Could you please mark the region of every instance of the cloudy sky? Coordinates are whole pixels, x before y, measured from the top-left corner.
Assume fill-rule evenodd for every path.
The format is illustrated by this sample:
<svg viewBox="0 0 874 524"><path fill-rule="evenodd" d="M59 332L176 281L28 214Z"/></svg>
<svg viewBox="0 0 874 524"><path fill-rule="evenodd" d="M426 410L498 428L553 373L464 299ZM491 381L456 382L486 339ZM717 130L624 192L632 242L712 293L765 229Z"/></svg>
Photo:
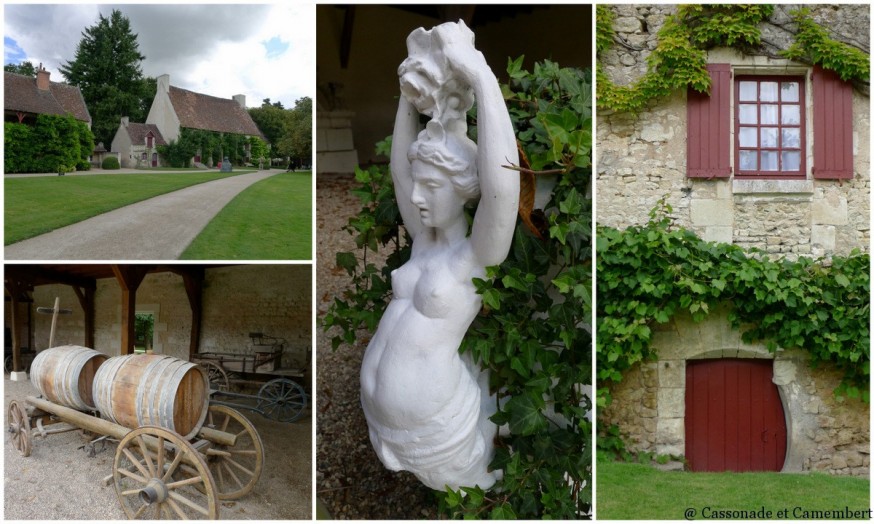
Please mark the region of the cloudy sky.
<svg viewBox="0 0 874 524"><path fill-rule="evenodd" d="M264 98L282 102L285 107L293 107L295 100L304 96L315 97L315 9L311 2L286 2L280 5L129 4L119 5L70 4L60 5L25 5L5 4L4 9L4 65L29 60L36 65L41 62L51 73L52 81L64 81L58 66L74 59L77 45L85 28L96 24L100 14L108 18L113 9L118 9L130 20L132 31L138 35L140 54L147 56L140 66L147 77L169 74L171 85L227 99L236 94L245 94L248 107L258 107Z"/></svg>

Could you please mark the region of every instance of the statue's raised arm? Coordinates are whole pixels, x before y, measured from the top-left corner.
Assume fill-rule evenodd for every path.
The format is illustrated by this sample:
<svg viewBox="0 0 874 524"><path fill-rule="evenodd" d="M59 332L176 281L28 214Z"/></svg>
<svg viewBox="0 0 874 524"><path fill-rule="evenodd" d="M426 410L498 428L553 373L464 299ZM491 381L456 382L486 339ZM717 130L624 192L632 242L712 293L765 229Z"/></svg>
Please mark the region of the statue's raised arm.
<svg viewBox="0 0 874 524"><path fill-rule="evenodd" d="M461 84L465 84L473 90L476 103L478 142L476 164L479 178L480 198L470 238L476 261L484 266L499 264L506 258L515 228L519 194L519 174L501 165L519 165L515 136L499 84L481 52L475 50L473 33L462 21L454 24L443 24L433 29L433 40L445 57L452 76Z"/></svg>

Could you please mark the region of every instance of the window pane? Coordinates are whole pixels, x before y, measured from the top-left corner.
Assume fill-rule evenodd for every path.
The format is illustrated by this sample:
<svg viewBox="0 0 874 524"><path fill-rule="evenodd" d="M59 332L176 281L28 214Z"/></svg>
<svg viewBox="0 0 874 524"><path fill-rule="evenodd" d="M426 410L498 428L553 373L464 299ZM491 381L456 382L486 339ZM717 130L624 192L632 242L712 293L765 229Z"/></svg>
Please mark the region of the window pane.
<svg viewBox="0 0 874 524"><path fill-rule="evenodd" d="M783 148L790 148L795 149L800 148L800 129L794 128L788 128L786 129L782 129L781 146Z"/></svg>
<svg viewBox="0 0 874 524"><path fill-rule="evenodd" d="M799 102L799 84L796 82L781 82L781 100L784 102Z"/></svg>
<svg viewBox="0 0 874 524"><path fill-rule="evenodd" d="M800 151L783 151L782 154L782 171L798 171L800 168Z"/></svg>
<svg viewBox="0 0 874 524"><path fill-rule="evenodd" d="M778 171L778 153L774 151L761 151L761 171Z"/></svg>
<svg viewBox="0 0 874 524"><path fill-rule="evenodd" d="M778 82L761 82L760 87L760 101L778 101Z"/></svg>
<svg viewBox="0 0 874 524"><path fill-rule="evenodd" d="M752 127L741 127L739 133L739 143L741 147L758 147L757 133L757 129Z"/></svg>
<svg viewBox="0 0 874 524"><path fill-rule="evenodd" d="M739 119L740 123L745 124L758 124L757 111L757 106L749 104L741 104L739 107Z"/></svg>
<svg viewBox="0 0 874 524"><path fill-rule="evenodd" d="M777 134L778 128L761 128L761 147L770 147L777 148Z"/></svg>
<svg viewBox="0 0 874 524"><path fill-rule="evenodd" d="M740 81L740 87L739 100L744 101L757 101L756 91L756 87L757 83L754 81Z"/></svg>
<svg viewBox="0 0 874 524"><path fill-rule="evenodd" d="M746 171L757 170L757 151L740 151L740 170Z"/></svg>
<svg viewBox="0 0 874 524"><path fill-rule="evenodd" d="M778 123L777 115L778 113L778 105L772 104L763 104L761 107L761 124L767 124L774 125Z"/></svg>
<svg viewBox="0 0 874 524"><path fill-rule="evenodd" d="M800 106L798 105L791 104L782 106L781 123L785 125L799 125L801 120L800 115Z"/></svg>

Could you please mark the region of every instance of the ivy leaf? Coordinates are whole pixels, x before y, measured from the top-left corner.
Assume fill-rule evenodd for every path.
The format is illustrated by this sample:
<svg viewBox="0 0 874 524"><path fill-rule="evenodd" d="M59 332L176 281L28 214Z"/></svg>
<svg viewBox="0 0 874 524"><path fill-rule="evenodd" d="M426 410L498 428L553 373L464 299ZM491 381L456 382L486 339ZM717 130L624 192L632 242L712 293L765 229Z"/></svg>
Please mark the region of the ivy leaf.
<svg viewBox="0 0 874 524"><path fill-rule="evenodd" d="M504 502L501 505L494 507L490 513L489 519L493 520L515 520L518 518L509 503Z"/></svg>
<svg viewBox="0 0 874 524"><path fill-rule="evenodd" d="M541 411L545 404L542 398L538 396L529 394L524 394L512 397L507 403L506 408L510 414L509 426L512 433L524 436L531 435L546 428L548 423Z"/></svg>

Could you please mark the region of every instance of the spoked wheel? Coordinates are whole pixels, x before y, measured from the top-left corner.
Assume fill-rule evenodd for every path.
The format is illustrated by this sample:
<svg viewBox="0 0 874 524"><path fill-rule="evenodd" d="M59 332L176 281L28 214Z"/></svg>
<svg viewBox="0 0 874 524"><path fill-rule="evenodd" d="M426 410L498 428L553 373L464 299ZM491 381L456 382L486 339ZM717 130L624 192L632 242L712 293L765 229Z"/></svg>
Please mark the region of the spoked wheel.
<svg viewBox="0 0 874 524"><path fill-rule="evenodd" d="M208 467L215 478L219 500L233 500L244 496L251 492L261 475L264 463L264 450L262 441L255 427L239 412L226 406L210 405L206 425L211 428L237 435L236 443L233 447L214 444L206 453Z"/></svg>
<svg viewBox="0 0 874 524"><path fill-rule="evenodd" d="M124 511L129 519L208 519L213 520L218 518L218 499L214 480L203 458L191 445L175 432L155 426L144 426L132 431L121 440L116 453L113 472L116 493Z"/></svg>
<svg viewBox="0 0 874 524"><path fill-rule="evenodd" d="M225 370L220 365L207 361L203 361L199 364L206 369L208 377L210 389L221 391L229 391L230 387L229 377Z"/></svg>
<svg viewBox="0 0 874 524"><path fill-rule="evenodd" d="M295 382L284 378L279 378L267 382L259 391L258 409L263 413L265 417L283 422L292 422L298 419L302 414L307 405L307 397L303 388Z"/></svg>
<svg viewBox="0 0 874 524"><path fill-rule="evenodd" d="M12 400L9 405L7 421L8 423L8 430L10 434L13 446L25 457L30 456L32 451L30 419L23 405L17 401Z"/></svg>

